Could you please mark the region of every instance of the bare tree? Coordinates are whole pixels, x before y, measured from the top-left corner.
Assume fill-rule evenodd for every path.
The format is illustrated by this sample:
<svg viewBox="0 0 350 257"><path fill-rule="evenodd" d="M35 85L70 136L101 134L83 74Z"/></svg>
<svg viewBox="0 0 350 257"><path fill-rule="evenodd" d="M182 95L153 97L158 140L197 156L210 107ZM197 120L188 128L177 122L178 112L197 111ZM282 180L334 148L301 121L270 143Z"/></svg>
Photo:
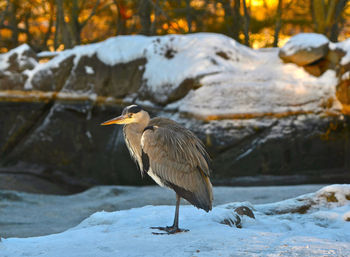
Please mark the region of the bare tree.
<svg viewBox="0 0 350 257"><path fill-rule="evenodd" d="M117 16L117 29L116 34L119 35L123 35L127 34L126 19L127 21L128 17L126 17L125 11L125 7L124 0L113 0L114 3L117 8L118 15Z"/></svg>
<svg viewBox="0 0 350 257"><path fill-rule="evenodd" d="M315 28L315 31L318 33L324 34L333 39L333 40L337 40L337 37L339 33L338 28L338 23L341 17L341 15L348 1L346 0L311 0L310 7L311 5L311 10Z"/></svg>
<svg viewBox="0 0 350 257"><path fill-rule="evenodd" d="M330 32L330 40L334 42L336 42L338 41L338 37L340 30L340 28L339 23L344 22L342 19L342 14L348 2L348 0L340 0L337 5L335 12L335 20Z"/></svg>
<svg viewBox="0 0 350 257"><path fill-rule="evenodd" d="M233 9L231 6L231 1L229 0L221 0L220 3L221 3L224 10L224 25L226 29L228 35L232 37L234 36L234 27L232 23L233 23Z"/></svg>
<svg viewBox="0 0 350 257"><path fill-rule="evenodd" d="M233 3L233 25L232 36L235 40L240 41L239 37L239 33L241 28L241 22L240 5L240 0L234 0Z"/></svg>
<svg viewBox="0 0 350 257"><path fill-rule="evenodd" d="M13 47L17 46L18 44L18 37L19 33L18 26L18 21L16 17L17 10L19 6L19 4L17 0L15 0L9 2L10 6L9 11L9 22L10 28L12 31L12 40Z"/></svg>
<svg viewBox="0 0 350 257"><path fill-rule="evenodd" d="M62 44L67 48L71 48L72 47L71 43L70 34L67 28L67 25L65 21L65 15L63 3L63 0L56 0L56 7L57 5L56 12L56 18L55 31L54 44L54 48L57 49L61 43Z"/></svg>
<svg viewBox="0 0 350 257"><path fill-rule="evenodd" d="M192 25L193 17L192 8L190 4L191 0L186 0L186 19L188 27L188 31L189 33L192 32Z"/></svg>
<svg viewBox="0 0 350 257"><path fill-rule="evenodd" d="M249 11L246 4L246 0L242 0L243 4L244 14L244 33L245 39L244 44L248 46L250 45L249 30L250 20L250 16Z"/></svg>
<svg viewBox="0 0 350 257"><path fill-rule="evenodd" d="M154 6L154 20L151 25L151 35L155 35L156 33L158 22L158 21L160 14L160 5L159 0L156 0L154 3L153 8Z"/></svg>
<svg viewBox="0 0 350 257"><path fill-rule="evenodd" d="M42 40L42 44L41 48L47 50L48 48L48 47L47 43L52 33L52 28L54 24L54 20L55 6L54 0L50 0L49 3L49 21L48 28ZM43 3L43 8L45 8L45 3Z"/></svg>
<svg viewBox="0 0 350 257"><path fill-rule="evenodd" d="M150 35L151 33L151 19L152 5L149 0L140 0L139 3L138 9L138 13L140 18L140 23L141 27L140 34L146 35Z"/></svg>
<svg viewBox="0 0 350 257"><path fill-rule="evenodd" d="M89 15L85 20L79 21L79 17L83 6L82 4L79 8L78 1L79 0L71 0L70 17L70 24L69 22L70 28L71 37L73 40L72 45L77 45L81 44L81 32L83 29L95 14L100 3L100 0L97 0L94 5Z"/></svg>
<svg viewBox="0 0 350 257"><path fill-rule="evenodd" d="M282 8L283 0L279 0L278 3L276 17L275 27L274 34L274 38L273 47L277 47L278 45L279 38L279 34L282 24Z"/></svg>

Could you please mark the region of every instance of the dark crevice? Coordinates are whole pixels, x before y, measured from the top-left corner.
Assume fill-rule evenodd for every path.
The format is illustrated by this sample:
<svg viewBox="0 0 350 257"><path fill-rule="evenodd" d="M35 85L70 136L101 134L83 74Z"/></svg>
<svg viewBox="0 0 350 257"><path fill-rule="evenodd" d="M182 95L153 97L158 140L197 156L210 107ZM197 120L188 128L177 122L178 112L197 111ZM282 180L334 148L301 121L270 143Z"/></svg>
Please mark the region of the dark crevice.
<svg viewBox="0 0 350 257"><path fill-rule="evenodd" d="M277 120L265 128L260 129L262 130L256 131L251 135L245 137L238 141L231 144L229 144L222 148L221 149L218 153L219 155L224 154L232 149L232 147L238 148L240 144L241 145L245 145L248 141L253 143L247 145L243 150L241 155L248 151L249 149L253 149L258 145L259 141L260 138L264 138L268 134L270 133L272 128L277 125L279 121Z"/></svg>
<svg viewBox="0 0 350 257"><path fill-rule="evenodd" d="M11 139L9 139L5 145L1 150L2 150L0 154L1 158L1 163L2 165L6 165L9 155L15 150L16 146L24 142L32 133L37 127L41 125L42 121L46 118L49 112L54 104L54 99L43 106L41 110L35 115L31 118L27 120L26 124L25 124L19 129L14 133L17 135L13 135Z"/></svg>

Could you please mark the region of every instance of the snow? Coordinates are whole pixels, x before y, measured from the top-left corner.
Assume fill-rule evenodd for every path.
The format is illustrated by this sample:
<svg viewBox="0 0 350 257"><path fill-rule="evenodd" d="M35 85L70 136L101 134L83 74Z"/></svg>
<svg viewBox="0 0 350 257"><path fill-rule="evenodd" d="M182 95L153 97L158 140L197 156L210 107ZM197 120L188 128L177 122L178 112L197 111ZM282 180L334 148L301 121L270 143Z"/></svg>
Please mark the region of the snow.
<svg viewBox="0 0 350 257"><path fill-rule="evenodd" d="M203 86L196 90L193 90L177 103L171 105L172 107L177 106L180 112L190 113L199 118L208 119L241 117L239 115L248 115L257 116L266 114L283 113L316 113L324 111L324 103L329 100L333 100L333 106L331 107L334 111L339 109L340 105L335 95L338 80L334 71L329 70L320 77L315 77L309 74L301 68L293 64L286 64L282 65L277 53L277 49L268 51L258 53L254 62L245 63L244 60L233 64L231 70L207 76L199 81Z"/></svg>
<svg viewBox="0 0 350 257"><path fill-rule="evenodd" d="M92 67L90 66L85 66L85 72L88 74L94 74L94 71Z"/></svg>
<svg viewBox="0 0 350 257"><path fill-rule="evenodd" d="M39 53L36 55L40 58L52 58L58 55L59 55L60 52L58 51L43 51Z"/></svg>
<svg viewBox="0 0 350 257"><path fill-rule="evenodd" d="M350 79L350 71L345 72L342 76L341 79L344 80Z"/></svg>
<svg viewBox="0 0 350 257"><path fill-rule="evenodd" d="M30 50L30 49L29 45L25 44L22 44L22 45L9 51L6 53L0 55L0 70L5 70L9 67L8 58L14 54L16 53L19 61L19 65L20 67L23 61L22 58L22 54L26 51ZM30 58L30 61L34 63L32 64L34 64L38 63L32 58Z"/></svg>
<svg viewBox="0 0 350 257"><path fill-rule="evenodd" d="M250 49L223 35L207 33L197 33L199 34L179 35L173 35L165 37L159 37L154 39L152 44L146 49L146 54L147 62L144 77L147 81L140 90L145 90L154 95L159 102L165 102L168 95L173 91L187 78L195 78L209 74L221 72L224 70L229 70L233 61L243 60L248 63L254 58L254 54ZM218 56L216 52L225 52L228 59L226 60Z"/></svg>
<svg viewBox="0 0 350 257"><path fill-rule="evenodd" d="M267 204L252 204L245 202L231 203L215 207L212 212L206 213L191 206L187 205L180 207L180 227L189 229L189 232L172 235L153 235L150 226L161 226L171 224L174 213L174 206L148 206L113 212L96 212L77 226L62 233L39 237L2 239L0 243L0 256L92 256L100 257L105 256L350 256L350 222L346 221L350 211L350 185L331 185L323 188L316 192L279 202ZM234 208L243 205L250 207L254 211L255 219L241 215L242 225L241 229L222 224L225 219L235 220Z"/></svg>
<svg viewBox="0 0 350 257"><path fill-rule="evenodd" d="M82 221L97 211L116 211L142 207L148 205L170 205L174 204L175 196L173 191L157 186L145 186L141 187L129 186L97 186L81 193L67 196L34 194L4 190L0 190L0 196L8 195L10 199L2 198L0 199L1 213L0 217L1 231L0 236L7 238L10 237L27 237L40 236L62 232L77 225ZM297 186L280 186L258 187L224 187L220 186L214 187L214 193L215 197L213 205L216 206L236 201L244 200L256 204L275 202L298 196L298 195L313 192L323 187L325 185L299 185ZM21 199L14 202L11 199ZM24 210L27 215L22 215ZM114 147L113 143L108 147ZM182 204L188 204L185 200ZM117 141L122 139L117 137ZM40 213L40 219L37 218Z"/></svg>
<svg viewBox="0 0 350 257"><path fill-rule="evenodd" d="M341 59L340 63L341 65L345 65L349 63L350 63L350 38L348 38L348 39L341 42L335 43L330 44L330 49L334 50L338 48L342 49L345 53L345 56Z"/></svg>
<svg viewBox="0 0 350 257"><path fill-rule="evenodd" d="M313 33L300 33L290 38L287 42L282 48L286 55L292 55L294 54L301 49L307 49L316 48L329 43L329 41L327 37L321 34Z"/></svg>

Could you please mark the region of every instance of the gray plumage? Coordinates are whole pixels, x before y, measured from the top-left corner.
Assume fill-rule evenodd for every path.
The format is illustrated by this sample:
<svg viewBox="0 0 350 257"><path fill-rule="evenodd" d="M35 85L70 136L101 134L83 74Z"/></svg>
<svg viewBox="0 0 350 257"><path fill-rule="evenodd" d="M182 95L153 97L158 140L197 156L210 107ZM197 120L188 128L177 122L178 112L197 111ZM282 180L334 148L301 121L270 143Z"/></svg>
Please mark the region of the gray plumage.
<svg viewBox="0 0 350 257"><path fill-rule="evenodd" d="M123 118L129 120L124 123L119 122L119 117L110 121L105 122L103 125L113 124L116 119L118 119L118 124L125 124L123 129L125 141L131 155L138 164L142 175L147 174L153 178L159 185L173 189L177 195L177 206L174 223L173 227L166 227L165 231L173 233L184 231L177 228L178 205L180 197L185 199L195 206L208 212L212 207L213 196L211 183L209 179L210 171L208 163L209 157L201 141L189 130L177 123L169 119L163 118L156 118L150 119L149 114L136 105L126 107L123 111ZM176 227L176 231L170 230Z"/></svg>

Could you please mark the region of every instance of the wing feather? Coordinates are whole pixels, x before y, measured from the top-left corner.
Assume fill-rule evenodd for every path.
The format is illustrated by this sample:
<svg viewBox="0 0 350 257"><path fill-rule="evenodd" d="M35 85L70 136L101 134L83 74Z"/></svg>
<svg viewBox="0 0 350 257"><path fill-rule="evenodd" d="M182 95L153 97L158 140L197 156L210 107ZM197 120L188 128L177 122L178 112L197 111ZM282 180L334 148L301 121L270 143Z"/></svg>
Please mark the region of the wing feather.
<svg viewBox="0 0 350 257"><path fill-rule="evenodd" d="M212 205L212 187L209 178L210 171L208 163L209 157L205 150L203 145L199 139L191 132L173 121L162 118L156 118L151 120L150 125L153 127L144 131L141 139L142 145L142 150L149 158L149 166L152 173L159 177L163 184L175 190L181 196L199 208L209 211Z"/></svg>

